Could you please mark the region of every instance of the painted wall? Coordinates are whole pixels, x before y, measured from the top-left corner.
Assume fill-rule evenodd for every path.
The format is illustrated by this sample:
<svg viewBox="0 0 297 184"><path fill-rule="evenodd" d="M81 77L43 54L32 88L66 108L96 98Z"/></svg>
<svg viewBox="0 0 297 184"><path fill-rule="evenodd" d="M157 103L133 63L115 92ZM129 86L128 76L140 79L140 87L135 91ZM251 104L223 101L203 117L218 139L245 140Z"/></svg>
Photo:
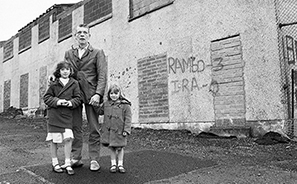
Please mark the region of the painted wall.
<svg viewBox="0 0 297 184"><path fill-rule="evenodd" d="M246 106L246 119L251 120L284 118L284 108L280 101L280 70L278 56L277 31L275 23L276 21L274 4L270 1L220 1L220 3L213 1L175 1L173 5L164 8L126 24L126 17L128 14L128 4L120 1L115 1L113 21L115 21L113 32L118 28L117 34L113 34L114 36L113 45L112 49L116 54L111 55L110 59L115 60L119 57L129 63L136 68L130 61L148 56L166 52L168 58L187 59L193 56L199 60L203 60L206 66L211 66L210 55L210 41L238 34L240 35L242 46L242 56L244 63L244 83ZM203 71L199 72L182 71L179 69L174 73L169 71L168 75L170 122L203 122L214 121L213 97L209 90L209 86L211 82L211 67L206 67ZM199 90L189 90L183 87L183 78L190 82L194 77L198 82ZM137 88L137 82L132 82L132 89ZM174 85L182 86L177 90ZM124 44L127 49L122 49ZM134 96L138 94L130 94ZM136 100L133 104L137 104Z"/></svg>
<svg viewBox="0 0 297 184"><path fill-rule="evenodd" d="M286 111L280 99L280 73L275 6L272 0L256 0L252 1L238 0L186 0L175 0L172 4L128 22L129 10L129 1L112 0L113 9L111 18L91 28L91 37L90 41L93 46L104 49L108 59L108 76L111 81L119 81L122 85L125 95L132 101L133 122L135 126L159 128L184 128L204 130L221 121L230 125L240 118L236 125L244 126L248 125L248 121L279 119L284 119ZM1 88L0 93L3 97L4 81L11 79L11 105L19 108L20 84L20 76L29 72L29 96L28 109L40 107L40 73L40 68L47 66L47 74L51 73L55 62L62 60L65 52L73 43L74 39L70 38L58 43L58 20L50 25L51 38L38 45L37 38L37 26L32 27L32 48L18 55L18 37L14 41L14 58L0 64L1 75L0 80ZM156 116L156 112L148 111L147 119L139 118L140 110L150 109L149 103L141 107L139 101L142 90L139 89L139 85L146 76L139 74L140 64L144 59L153 60L148 67L154 67L160 55L164 56L166 65L159 65L165 69L160 71L161 78L152 82L167 100L168 106L161 106L168 109L167 114L161 117ZM239 86L243 93L239 104L243 111L228 114L223 112L225 107L216 103L216 93L223 89L232 92L233 88L215 86L215 94L213 88L214 77L232 80L229 75L234 71L225 67L224 72L215 73L215 63L220 56L223 62L234 51L240 64L236 69L241 71L239 84L231 83ZM236 36L236 50L228 49L221 49L222 53L211 50L211 44L222 43L226 40L233 45L228 41ZM83 22L83 6L77 8L72 12L73 20L73 27ZM163 90L157 85L167 80ZM154 71L148 72L148 77L152 77ZM0 104L0 110L3 110L3 99ZM0 58L2 58L3 48L0 48ZM223 106L229 101L225 100ZM148 89L154 89L153 85ZM153 104L153 100L148 102Z"/></svg>

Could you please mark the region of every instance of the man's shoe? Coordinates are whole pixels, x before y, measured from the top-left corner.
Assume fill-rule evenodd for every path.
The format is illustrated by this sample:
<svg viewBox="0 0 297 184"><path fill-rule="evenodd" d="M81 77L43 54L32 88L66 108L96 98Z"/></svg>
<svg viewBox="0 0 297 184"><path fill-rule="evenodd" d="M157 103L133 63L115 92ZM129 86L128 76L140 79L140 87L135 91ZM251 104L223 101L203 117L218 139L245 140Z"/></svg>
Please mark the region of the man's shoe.
<svg viewBox="0 0 297 184"><path fill-rule="evenodd" d="M100 168L100 166L98 162L94 160L93 159L90 163L90 170L93 171L98 171Z"/></svg>
<svg viewBox="0 0 297 184"><path fill-rule="evenodd" d="M81 160L77 160L73 159L71 161L71 167L73 168L82 167L83 166L83 162Z"/></svg>

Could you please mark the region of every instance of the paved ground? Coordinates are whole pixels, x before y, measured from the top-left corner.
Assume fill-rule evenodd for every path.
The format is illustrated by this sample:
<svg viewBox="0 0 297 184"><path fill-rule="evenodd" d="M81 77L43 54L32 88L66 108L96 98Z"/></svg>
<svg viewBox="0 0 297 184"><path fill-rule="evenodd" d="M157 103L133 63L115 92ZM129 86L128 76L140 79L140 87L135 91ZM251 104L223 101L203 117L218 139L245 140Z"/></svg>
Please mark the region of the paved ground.
<svg viewBox="0 0 297 184"><path fill-rule="evenodd" d="M122 174L118 173L114 174L108 172L109 166L109 153L107 149L102 149L102 155L100 163L102 167L101 172L92 172L88 170L87 152L84 148L83 159L86 164L81 168L75 169L76 173L74 176L69 176L65 173L59 174L51 172L49 152L49 147L44 141L46 133L45 128L45 122L42 120L9 120L0 118L0 156L1 160L0 169L0 184L17 183L15 184L66 183L147 183L155 184L172 183L231 184L260 184L264 183L273 184L297 184L297 146L295 142L284 144L267 145L265 146L256 144L254 139L220 139L202 138L183 130L179 131L140 129L133 129L133 135L130 135L125 157L125 165L127 169L127 174ZM59 155L62 155L63 150L59 148ZM84 147L87 147L85 142Z"/></svg>
<svg viewBox="0 0 297 184"><path fill-rule="evenodd" d="M126 154L125 161L125 165L127 168L127 173L123 174L119 173L109 173L110 160L108 156L102 157L100 163L102 166L100 172L91 172L88 167L88 165L83 166L82 168L76 168L75 171L76 172L74 176L69 176L65 173L61 174L53 173L49 164L26 167L26 169L35 174L41 178L42 177L41 181L46 181L52 183L58 184L73 183L106 183L129 184L136 184L145 183L151 181L159 180L169 178L201 168L205 167L209 167L215 165L216 163L212 161L205 161L196 159L191 157L183 156L178 154L149 150L145 150L141 151L137 151Z"/></svg>

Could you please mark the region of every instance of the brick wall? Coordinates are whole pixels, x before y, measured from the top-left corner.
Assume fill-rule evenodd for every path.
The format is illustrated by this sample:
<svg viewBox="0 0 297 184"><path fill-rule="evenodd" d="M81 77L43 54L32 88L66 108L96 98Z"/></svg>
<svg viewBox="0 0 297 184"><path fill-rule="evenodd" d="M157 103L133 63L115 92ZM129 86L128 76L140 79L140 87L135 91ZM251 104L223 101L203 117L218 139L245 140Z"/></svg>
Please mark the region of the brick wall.
<svg viewBox="0 0 297 184"><path fill-rule="evenodd" d="M58 40L61 41L72 36L72 14L70 14L64 17L59 20L58 36Z"/></svg>
<svg viewBox="0 0 297 184"><path fill-rule="evenodd" d="M42 106L40 105L44 104L43 99L43 95L45 94L47 87L47 68L48 67L44 66L40 68L39 71L39 105Z"/></svg>
<svg viewBox="0 0 297 184"><path fill-rule="evenodd" d="M28 107L28 93L29 77L29 73L27 73L20 76L20 108Z"/></svg>
<svg viewBox="0 0 297 184"><path fill-rule="evenodd" d="M4 109L8 109L10 106L11 90L11 80L8 80L4 82L4 89L3 100L4 98L3 103L4 103L3 106Z"/></svg>
<svg viewBox="0 0 297 184"><path fill-rule="evenodd" d="M155 10L172 3L175 1L173 0L130 0L130 18L137 17L147 13Z"/></svg>
<svg viewBox="0 0 297 184"><path fill-rule="evenodd" d="M138 71L139 106L139 122L141 123L145 122L164 121L168 121L169 119L168 91L168 87L167 64L167 58L166 54L161 54L159 55L155 55L140 59L137 63Z"/></svg>
<svg viewBox="0 0 297 184"><path fill-rule="evenodd" d="M4 44L3 51L3 61L7 61L9 59L13 57L13 39L12 39L8 41Z"/></svg>
<svg viewBox="0 0 297 184"><path fill-rule="evenodd" d="M109 14L112 13L112 0L91 0L85 4L84 7L84 23L87 24L88 24Z"/></svg>
<svg viewBox="0 0 297 184"><path fill-rule="evenodd" d="M211 89L213 93L214 97L214 106L215 114L216 126L220 126L245 125L245 115L246 111L245 106L245 97L244 84L243 71L244 63L242 59L242 52L241 45L240 36L235 36L219 40L212 41L211 46L212 70L212 84Z"/></svg>
<svg viewBox="0 0 297 184"><path fill-rule="evenodd" d="M32 26L30 25L26 27L19 32L19 52L21 52L27 49L31 48L32 31L31 30Z"/></svg>
<svg viewBox="0 0 297 184"><path fill-rule="evenodd" d="M50 14L46 14L46 15L40 18L38 26L38 41L39 43L49 38L50 36L50 18L49 20Z"/></svg>

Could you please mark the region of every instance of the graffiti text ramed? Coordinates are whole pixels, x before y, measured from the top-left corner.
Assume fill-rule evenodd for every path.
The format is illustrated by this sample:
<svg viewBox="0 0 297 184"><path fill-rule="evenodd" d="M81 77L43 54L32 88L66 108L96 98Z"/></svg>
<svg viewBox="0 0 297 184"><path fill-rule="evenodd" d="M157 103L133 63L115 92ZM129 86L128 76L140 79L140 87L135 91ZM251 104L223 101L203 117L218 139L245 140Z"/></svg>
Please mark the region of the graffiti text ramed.
<svg viewBox="0 0 297 184"><path fill-rule="evenodd" d="M193 73L197 72L201 72L204 71L205 67L206 67L204 61L202 60L198 60L194 57L190 57L187 59L181 59L170 57L168 59L169 73L173 72L175 75L179 69L182 73L189 72Z"/></svg>

